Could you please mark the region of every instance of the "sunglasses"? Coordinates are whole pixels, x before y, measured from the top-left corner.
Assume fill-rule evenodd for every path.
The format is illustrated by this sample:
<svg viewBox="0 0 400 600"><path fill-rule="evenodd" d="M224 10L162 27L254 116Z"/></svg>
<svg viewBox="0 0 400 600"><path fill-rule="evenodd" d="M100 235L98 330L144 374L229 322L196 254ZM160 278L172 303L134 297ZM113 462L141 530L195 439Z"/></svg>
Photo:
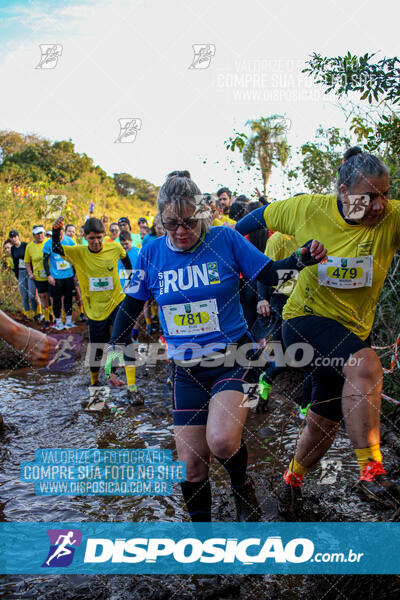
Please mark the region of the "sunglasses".
<svg viewBox="0 0 400 600"><path fill-rule="evenodd" d="M165 221L162 220L162 224L166 230L171 231L176 231L180 225L187 230L191 230L195 229L199 221L198 219L188 218L179 220L172 219Z"/></svg>

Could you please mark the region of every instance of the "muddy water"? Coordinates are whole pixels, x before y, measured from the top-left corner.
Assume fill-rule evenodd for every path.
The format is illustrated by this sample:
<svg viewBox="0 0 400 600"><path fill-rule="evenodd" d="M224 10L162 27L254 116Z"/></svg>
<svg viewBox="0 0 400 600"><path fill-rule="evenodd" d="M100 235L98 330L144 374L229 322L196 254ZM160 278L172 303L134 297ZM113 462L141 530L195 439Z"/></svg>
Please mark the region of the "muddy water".
<svg viewBox="0 0 400 600"><path fill-rule="evenodd" d="M179 488L175 486L171 497L55 497L35 496L32 484L20 483L20 462L33 460L36 448L66 447L85 448L138 448L157 447L174 449L171 413L171 388L167 385L165 366L138 370L138 385L146 397L145 407L137 409L132 416L115 417L109 414L86 414L81 405L88 400L87 370L77 363L69 374L25 369L0 374L0 409L7 426L1 437L0 464L0 520L5 521L178 521L186 519ZM397 577L281 576L83 576L0 576L0 597L45 599L60 598L116 599L211 598L316 598L400 598L400 589ZM301 424L296 405L287 398L296 393L296 379L284 378L275 388L268 412L264 414L251 413L246 424L245 436L249 442L250 470L257 484L258 494L265 521L278 520L273 492L294 448ZM315 521L387 521L394 518L393 511L378 511L360 500L352 490L357 474L357 465L344 431L340 431L325 463L310 474L304 487L306 499L300 519ZM234 511L226 474L214 461L211 470L214 497L213 520L234 520ZM383 447L387 469L397 477L399 459L392 447ZM366 593L359 596L364 585Z"/></svg>

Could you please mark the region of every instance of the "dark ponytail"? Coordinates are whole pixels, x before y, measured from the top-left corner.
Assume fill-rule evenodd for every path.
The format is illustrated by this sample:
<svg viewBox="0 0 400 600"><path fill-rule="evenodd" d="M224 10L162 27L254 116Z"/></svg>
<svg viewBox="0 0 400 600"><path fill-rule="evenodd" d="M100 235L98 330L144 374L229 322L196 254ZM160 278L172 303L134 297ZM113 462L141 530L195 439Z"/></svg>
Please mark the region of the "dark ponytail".
<svg viewBox="0 0 400 600"><path fill-rule="evenodd" d="M343 158L342 163L338 170L338 174L337 189L340 194L340 186L343 184L351 191L354 185L365 176L375 176L380 177L386 174L388 174L389 170L380 159L368 153L363 152L361 148L357 146L353 146L346 151Z"/></svg>

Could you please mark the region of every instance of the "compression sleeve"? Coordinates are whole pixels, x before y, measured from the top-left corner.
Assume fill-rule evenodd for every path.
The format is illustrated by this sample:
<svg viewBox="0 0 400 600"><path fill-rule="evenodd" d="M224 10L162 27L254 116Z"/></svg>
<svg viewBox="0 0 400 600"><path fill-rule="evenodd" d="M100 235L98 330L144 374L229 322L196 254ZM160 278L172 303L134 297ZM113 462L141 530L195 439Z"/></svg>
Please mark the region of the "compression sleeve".
<svg viewBox="0 0 400 600"><path fill-rule="evenodd" d="M269 262L260 272L255 279L268 286L275 286L294 277L298 271L300 271L307 266L301 262L301 258L295 252L292 255L282 260ZM317 262L313 263L317 265Z"/></svg>
<svg viewBox="0 0 400 600"><path fill-rule="evenodd" d="M50 267L49 262L50 258L50 254L44 253L43 256L43 263L45 272L47 277L50 275Z"/></svg>
<svg viewBox="0 0 400 600"><path fill-rule="evenodd" d="M123 258L121 258L121 261L123 265L126 270L130 271L132 270L132 266L130 258L127 253L126 256Z"/></svg>
<svg viewBox="0 0 400 600"><path fill-rule="evenodd" d="M257 290L258 302L263 301L261 300L266 300L269 302L273 292L273 287L269 286L267 286L263 283L259 281L257 281Z"/></svg>
<svg viewBox="0 0 400 600"><path fill-rule="evenodd" d="M236 223L235 229L243 235L253 232L266 227L264 216L264 212L267 205L265 206L259 207L244 217Z"/></svg>
<svg viewBox="0 0 400 600"><path fill-rule="evenodd" d="M60 239L60 229L58 228L54 228L53 226L52 233L52 251L62 256L66 256L65 255Z"/></svg>
<svg viewBox="0 0 400 600"><path fill-rule="evenodd" d="M130 335L133 327L143 308L145 301L143 300L139 300L130 296L126 296L122 303L121 303L113 326L111 339L108 345L129 344L131 340Z"/></svg>

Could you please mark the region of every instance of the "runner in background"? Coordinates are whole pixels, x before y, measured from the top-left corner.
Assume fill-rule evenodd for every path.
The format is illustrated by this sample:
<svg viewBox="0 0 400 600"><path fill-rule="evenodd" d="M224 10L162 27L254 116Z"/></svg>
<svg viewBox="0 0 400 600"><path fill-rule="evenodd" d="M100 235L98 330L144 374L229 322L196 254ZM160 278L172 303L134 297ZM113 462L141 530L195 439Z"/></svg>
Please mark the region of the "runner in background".
<svg viewBox="0 0 400 600"><path fill-rule="evenodd" d="M72 320L72 298L74 287L74 271L71 264L63 257L56 253L52 249L52 240L48 239L43 246L43 262L49 286L49 292L53 302L53 310L55 318L54 328L58 331L74 327ZM74 240L64 234L64 227L60 228L59 237L62 246L76 246ZM65 315L65 324L61 320L62 303Z"/></svg>
<svg viewBox="0 0 400 600"><path fill-rule="evenodd" d="M98 385L100 365L103 354L104 345L109 341L113 324L119 305L125 297L120 284L118 269L118 260L121 259L124 266L129 272L133 267L124 250L119 243L103 244L105 232L103 223L98 218L90 218L85 222L84 233L89 245L65 246L60 243L60 230L63 225L63 216L55 221L53 226L52 251L64 257L74 266L82 293L85 311L89 320L89 346L90 382L92 386ZM126 366L127 390L126 400L130 400L134 405L136 388L134 367ZM122 386L123 382L113 373L110 378L111 385Z"/></svg>
<svg viewBox="0 0 400 600"><path fill-rule="evenodd" d="M141 239L140 234L135 234L131 232L131 228L130 221L127 217L121 217L118 221L118 225L120 232L123 231L129 231L129 232L131 236L132 246L140 248L141 246ZM118 237L116 241L120 243L120 238Z"/></svg>
<svg viewBox="0 0 400 600"><path fill-rule="evenodd" d="M29 278L24 260L27 243L25 242L21 242L18 231L13 228L9 233L9 238L12 244L11 253L13 261L13 269L18 282L20 292L25 316L30 320L40 321L40 316L37 314L38 304L36 300L36 287L34 281Z"/></svg>
<svg viewBox="0 0 400 600"><path fill-rule="evenodd" d="M44 237L45 231L42 225L33 226L33 240L27 244L25 251L24 260L29 278L34 281L40 300L44 317L43 329L49 327L53 321L52 314L49 303L48 284L47 278L43 263L43 248L45 241Z"/></svg>
<svg viewBox="0 0 400 600"><path fill-rule="evenodd" d="M66 225L65 230L65 235L71 238L75 243L76 244L78 243L76 239L76 229L74 225L70 223Z"/></svg>
<svg viewBox="0 0 400 600"><path fill-rule="evenodd" d="M109 230L109 242L113 242L117 240L119 235L119 230L118 223L114 222L113 221L110 225Z"/></svg>
<svg viewBox="0 0 400 600"><path fill-rule="evenodd" d="M221 209L221 212L218 219L223 222L234 222L229 216L229 211L232 204L232 193L228 187L222 187L217 191L217 195Z"/></svg>

